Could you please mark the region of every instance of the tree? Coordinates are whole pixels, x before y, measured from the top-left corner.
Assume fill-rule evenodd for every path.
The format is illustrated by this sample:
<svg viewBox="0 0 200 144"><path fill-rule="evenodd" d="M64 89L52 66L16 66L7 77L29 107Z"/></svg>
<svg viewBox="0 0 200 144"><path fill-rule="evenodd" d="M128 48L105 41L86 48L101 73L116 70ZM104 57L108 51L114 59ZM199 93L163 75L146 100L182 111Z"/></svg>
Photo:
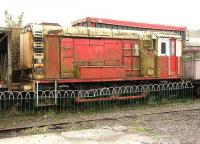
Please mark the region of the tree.
<svg viewBox="0 0 200 144"><path fill-rule="evenodd" d="M13 16L7 11L9 10L5 10L4 13L5 18L5 22L8 28L10 28L11 32L9 34L9 46L11 51L12 59L12 67L13 69L17 69L19 67L20 51L20 34L23 28L23 19L24 15L23 11L19 16L18 15L16 19L13 19Z"/></svg>
<svg viewBox="0 0 200 144"><path fill-rule="evenodd" d="M7 11L9 10L5 10L4 12L5 18L5 22L7 26L11 28L15 27L18 28L22 28L23 27L23 23L24 13L22 12L17 18L17 20L14 20L12 15Z"/></svg>

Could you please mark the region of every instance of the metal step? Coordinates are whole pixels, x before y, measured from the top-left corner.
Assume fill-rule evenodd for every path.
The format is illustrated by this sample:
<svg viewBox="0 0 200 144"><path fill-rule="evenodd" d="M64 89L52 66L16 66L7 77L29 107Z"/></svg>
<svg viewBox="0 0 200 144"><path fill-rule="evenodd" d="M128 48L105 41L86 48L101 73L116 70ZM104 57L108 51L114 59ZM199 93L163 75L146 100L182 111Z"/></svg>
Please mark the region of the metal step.
<svg viewBox="0 0 200 144"><path fill-rule="evenodd" d="M58 104L40 104L36 105L36 107L47 107L56 106Z"/></svg>

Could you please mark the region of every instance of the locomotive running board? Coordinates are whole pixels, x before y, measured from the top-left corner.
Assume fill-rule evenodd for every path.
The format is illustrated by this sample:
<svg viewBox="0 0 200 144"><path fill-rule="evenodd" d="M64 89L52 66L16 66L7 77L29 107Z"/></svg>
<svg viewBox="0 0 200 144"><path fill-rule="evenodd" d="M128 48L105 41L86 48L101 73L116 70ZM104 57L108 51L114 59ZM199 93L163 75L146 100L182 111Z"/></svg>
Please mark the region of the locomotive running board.
<svg viewBox="0 0 200 144"><path fill-rule="evenodd" d="M121 100L138 99L145 98L148 96L149 92L144 92L140 95L132 96L114 96L103 98L82 98L79 96L77 97L75 101L78 103L90 102L105 101Z"/></svg>

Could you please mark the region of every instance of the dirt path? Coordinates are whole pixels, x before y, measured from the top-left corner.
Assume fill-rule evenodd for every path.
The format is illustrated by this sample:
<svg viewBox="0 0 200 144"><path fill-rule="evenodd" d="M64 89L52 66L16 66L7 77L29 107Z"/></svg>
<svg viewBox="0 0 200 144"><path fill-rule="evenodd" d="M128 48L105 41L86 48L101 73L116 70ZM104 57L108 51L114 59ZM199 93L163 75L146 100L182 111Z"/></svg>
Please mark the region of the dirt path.
<svg viewBox="0 0 200 144"><path fill-rule="evenodd" d="M103 128L99 129L93 129L81 130L77 131L63 132L59 134L44 134L27 136L17 137L12 138L0 139L0 144L14 144L12 143L19 144L69 144L152 144L157 142L156 140L150 137L142 135L136 134L134 132L122 130L117 129L119 130L108 128Z"/></svg>

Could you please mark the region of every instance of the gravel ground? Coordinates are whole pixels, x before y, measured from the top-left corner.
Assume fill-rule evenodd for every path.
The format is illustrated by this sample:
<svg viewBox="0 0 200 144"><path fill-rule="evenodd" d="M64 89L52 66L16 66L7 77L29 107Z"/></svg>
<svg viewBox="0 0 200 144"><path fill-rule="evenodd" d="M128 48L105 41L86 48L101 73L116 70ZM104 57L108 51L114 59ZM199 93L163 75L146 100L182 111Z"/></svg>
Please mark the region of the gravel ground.
<svg viewBox="0 0 200 144"><path fill-rule="evenodd" d="M178 144L187 143L196 144L200 143L200 110L172 112L169 111L175 110L198 109L200 108L200 101L194 101L196 102L175 103L177 104L164 105L157 107L143 107L136 109L124 108L110 111L94 113L76 114L70 114L66 117L59 115L56 117L54 117L47 115L40 117L35 118L31 117L27 117L24 121L20 121L14 120L8 124L3 125L5 120L2 120L1 127L22 126L31 125L35 125L47 123L67 122L71 122L70 124L64 125L60 127L53 127L35 128L28 130L22 131L21 133L17 133L9 134L9 136L28 135L32 134L45 133L56 133L56 135L63 135L63 132L70 132L75 131L80 134L81 133L86 133L81 130L90 129L96 134L99 133L92 130L105 129L109 129L114 130L120 127L123 127L123 136L118 140L125 140L119 142L123 143L124 142L129 143L124 139L130 139L123 137L131 133L130 137L136 137L147 141L136 141L142 143L173 143ZM103 118L105 117L116 118L115 120L110 119L104 120L99 120L87 122L82 122L76 123L76 121L81 120L85 120ZM156 112L158 113L165 112L168 111L169 113L156 114L152 114ZM98 141L104 142L101 136ZM111 142L118 143L115 141L111 141ZM68 140L72 138L67 137ZM74 136L75 140L76 138L75 134ZM92 141L97 139L91 139ZM133 144L133 142L128 141Z"/></svg>
<svg viewBox="0 0 200 144"><path fill-rule="evenodd" d="M193 111L187 111L172 113L157 115L150 115L143 117L137 121L144 127L150 129L155 133L163 135L167 136L166 137L168 142L173 141L173 140L179 143L190 143L199 144L200 142L200 110L197 110Z"/></svg>
<svg viewBox="0 0 200 144"><path fill-rule="evenodd" d="M44 115L38 116L27 115L23 116L14 116L6 118L0 118L0 129L7 128L18 127L31 126L35 126L47 124L60 123L69 122L73 123L80 120L86 120L103 118L107 118L112 117L110 118L117 117L132 116L134 117L143 115L147 114L158 113L175 110L180 110L191 109L200 108L200 100L196 100L198 101L182 102L163 105L157 106L159 105L147 106L132 106L119 108L115 108L107 109L100 111L88 112L68 113L54 114L56 113L48 113Z"/></svg>

